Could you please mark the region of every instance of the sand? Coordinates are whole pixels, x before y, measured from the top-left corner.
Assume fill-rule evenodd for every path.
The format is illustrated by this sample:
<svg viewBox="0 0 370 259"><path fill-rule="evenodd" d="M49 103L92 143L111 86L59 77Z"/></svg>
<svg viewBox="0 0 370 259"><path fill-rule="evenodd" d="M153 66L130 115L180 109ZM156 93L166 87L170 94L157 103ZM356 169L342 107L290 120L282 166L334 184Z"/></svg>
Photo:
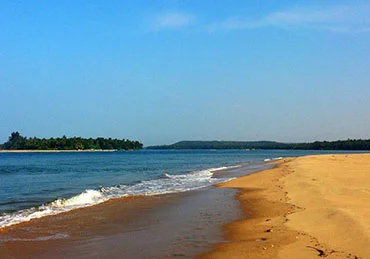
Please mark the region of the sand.
<svg viewBox="0 0 370 259"><path fill-rule="evenodd" d="M226 238L228 242L217 244L212 252L202 255L203 259L210 258L214 259L221 258L315 258L319 257L334 258L370 258L370 154L354 154L350 155L329 155L311 156L280 160L274 169L242 177L218 186L224 188L239 188L238 198L245 213L244 219L225 225Z"/></svg>

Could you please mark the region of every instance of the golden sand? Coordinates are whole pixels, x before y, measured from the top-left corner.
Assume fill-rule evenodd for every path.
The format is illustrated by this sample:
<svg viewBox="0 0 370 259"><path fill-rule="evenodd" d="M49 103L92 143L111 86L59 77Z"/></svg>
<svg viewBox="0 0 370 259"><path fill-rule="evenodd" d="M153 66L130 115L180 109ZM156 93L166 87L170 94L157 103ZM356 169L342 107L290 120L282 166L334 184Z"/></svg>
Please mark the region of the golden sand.
<svg viewBox="0 0 370 259"><path fill-rule="evenodd" d="M352 155L331 155L309 156L279 161L276 168L236 179L219 186L225 188L236 188L240 190L238 198L245 213L245 219L225 225L226 237L228 242L216 245L215 249L211 252L201 256L201 258L296 258L315 258L319 257L334 258L370 258L370 154L354 154Z"/></svg>

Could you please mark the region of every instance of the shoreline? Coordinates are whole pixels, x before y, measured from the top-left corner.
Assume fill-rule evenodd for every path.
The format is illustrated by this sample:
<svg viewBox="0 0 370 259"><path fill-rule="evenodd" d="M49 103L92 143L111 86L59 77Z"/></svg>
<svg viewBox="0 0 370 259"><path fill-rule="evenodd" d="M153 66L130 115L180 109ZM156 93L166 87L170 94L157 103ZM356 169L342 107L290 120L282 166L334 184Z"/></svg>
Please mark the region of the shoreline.
<svg viewBox="0 0 370 259"><path fill-rule="evenodd" d="M111 200L101 204L51 216L41 218L8 227L0 231L0 258L79 258L123 258L138 258L142 259L183 257L188 258L194 258L199 254L211 250L213 244L223 241L221 226L228 222L239 218L238 202L234 198L237 191L230 189L223 189L210 187L209 189L189 192L156 196L144 196Z"/></svg>
<svg viewBox="0 0 370 259"><path fill-rule="evenodd" d="M227 242L216 244L211 252L200 255L199 259L238 258L312 258L318 257L339 258L366 258L370 252L368 245L370 241L370 175L366 173L370 170L370 154L339 154L334 155L317 155L294 158L288 158L272 163L277 166L271 169L238 178L226 183L219 184L218 188L234 188L238 190L237 199L243 212L242 219L229 223L224 226L225 237Z"/></svg>
<svg viewBox="0 0 370 259"><path fill-rule="evenodd" d="M101 204L34 220L9 227L4 231L0 231L0 250L10 258L66 258L98 258L102 257L119 258L124 254L129 258L172 258L176 257L210 259L227 258L313 258L320 257L353 259L366 257L369 252L370 234L370 173L370 154L315 155L282 159L267 163L263 169L257 170L252 166L231 168L224 172L238 178L202 190L173 194L115 199Z"/></svg>
<svg viewBox="0 0 370 259"><path fill-rule="evenodd" d="M54 216L63 213L74 212L72 211L87 208L93 206L98 206L107 202L122 199L127 199L144 197L149 196L157 196L171 194L177 194L190 191L189 189L187 190L181 190L152 194L139 193L116 196L104 196L104 199L96 200L94 203L86 204L81 203L79 207L75 199L80 199L84 194L88 195L86 191L92 191L88 189L73 196L65 198L57 198L53 201L46 202L42 205L39 205L12 213L8 215L19 220L12 221L10 216L2 218L0 214L0 233L8 227L45 217ZM212 178L215 179L221 178L221 182L234 178L242 176L246 174L252 173L270 168L269 164L255 162L254 163L240 164L241 165L206 169L213 172ZM62 203L67 202L71 201L75 203L75 205L64 209L63 205L58 208L58 204L55 208L52 203ZM201 189L206 189L209 187L215 185L204 185ZM92 189L93 191L97 191L99 195L101 191ZM193 191L200 190L197 188L190 190ZM226 178L223 181L222 178Z"/></svg>
<svg viewBox="0 0 370 259"><path fill-rule="evenodd" d="M241 211L235 196L238 190L232 189L222 189L211 186L202 189L179 193L148 196L138 196L112 199L97 205L73 210L54 215L47 216L7 227L0 230L0 249L6 258L66 258L100 258L104 257L113 258L121 258L123 254L128 258L170 258L177 257L194 258L198 255L211 250L214 244L225 241L222 226L241 217ZM235 177L255 172L256 168L265 169L270 167L264 164L248 164L241 167L234 167L222 172L217 170L217 174L226 174L230 177Z"/></svg>

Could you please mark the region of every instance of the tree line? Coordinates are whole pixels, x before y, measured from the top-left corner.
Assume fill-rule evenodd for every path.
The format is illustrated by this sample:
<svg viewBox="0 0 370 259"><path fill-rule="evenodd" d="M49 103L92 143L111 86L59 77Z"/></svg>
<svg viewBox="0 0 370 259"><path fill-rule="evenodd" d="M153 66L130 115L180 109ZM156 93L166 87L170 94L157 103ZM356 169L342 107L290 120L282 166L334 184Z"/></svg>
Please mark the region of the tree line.
<svg viewBox="0 0 370 259"><path fill-rule="evenodd" d="M69 138L65 136L56 138L42 138L42 139L35 137L28 138L23 136L18 132L12 132L8 140L8 141L1 145L0 144L0 149L7 150L137 150L143 148L143 144L139 142L126 139L122 139L102 138L100 137L95 139L91 138L85 139L87 138L75 137Z"/></svg>
<svg viewBox="0 0 370 259"><path fill-rule="evenodd" d="M304 143L288 144L291 149L295 149L316 150L370 150L370 139L365 140L361 139L346 139L348 140L326 141L317 141L310 143Z"/></svg>

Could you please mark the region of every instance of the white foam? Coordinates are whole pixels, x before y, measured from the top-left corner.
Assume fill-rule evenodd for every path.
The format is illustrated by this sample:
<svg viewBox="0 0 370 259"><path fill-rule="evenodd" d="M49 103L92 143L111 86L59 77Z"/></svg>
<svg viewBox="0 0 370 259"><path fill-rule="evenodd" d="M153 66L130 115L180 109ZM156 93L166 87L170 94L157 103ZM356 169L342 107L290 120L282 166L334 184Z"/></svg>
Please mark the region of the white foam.
<svg viewBox="0 0 370 259"><path fill-rule="evenodd" d="M264 162L274 161L283 159L283 157L276 157L278 158L273 158L269 159L271 158L264 159Z"/></svg>
<svg viewBox="0 0 370 259"><path fill-rule="evenodd" d="M75 209L95 205L108 200L108 199L128 196L145 195L154 195L183 192L202 188L230 180L230 178L213 178L213 172L230 168L238 167L240 166L235 166L231 167L222 167L205 170L191 172L187 174L177 175L172 175L168 173L164 173L162 178L148 181L143 181L137 184L130 186L122 185L118 185L110 187L102 187L98 190L87 190L73 197L65 199L58 199L50 203L28 209L22 210L14 213L4 214L0 215L0 228L2 228L41 217L57 214Z"/></svg>
<svg viewBox="0 0 370 259"><path fill-rule="evenodd" d="M68 211L79 208L95 205L103 202L109 199L104 194L99 191L95 190L87 190L82 193L72 197L68 199L58 199L48 204L41 205L41 206L23 210L13 213L0 215L0 228L1 228L28 221L46 216L53 215Z"/></svg>
<svg viewBox="0 0 370 259"><path fill-rule="evenodd" d="M80 194L68 199L59 199L53 202L49 205L53 208L77 207L97 204L103 202L107 200L107 198L101 191L95 190L86 190L86 191Z"/></svg>
<svg viewBox="0 0 370 259"><path fill-rule="evenodd" d="M127 187L124 191L128 195L156 195L160 194L182 192L202 188L227 180L223 178L212 178L213 174L210 170L204 170L182 175L173 175L166 173L164 174L164 178L149 181L145 181L135 185Z"/></svg>
<svg viewBox="0 0 370 259"><path fill-rule="evenodd" d="M209 171L214 172L224 170L238 168L242 167L242 165L237 165L233 166L226 166L215 168L208 169Z"/></svg>
<svg viewBox="0 0 370 259"><path fill-rule="evenodd" d="M61 239L65 239L69 237L69 235L68 234L56 233L58 234L47 236L41 236L34 238L10 238L1 240L2 242L17 241L23 241L27 242L38 241L45 241Z"/></svg>

